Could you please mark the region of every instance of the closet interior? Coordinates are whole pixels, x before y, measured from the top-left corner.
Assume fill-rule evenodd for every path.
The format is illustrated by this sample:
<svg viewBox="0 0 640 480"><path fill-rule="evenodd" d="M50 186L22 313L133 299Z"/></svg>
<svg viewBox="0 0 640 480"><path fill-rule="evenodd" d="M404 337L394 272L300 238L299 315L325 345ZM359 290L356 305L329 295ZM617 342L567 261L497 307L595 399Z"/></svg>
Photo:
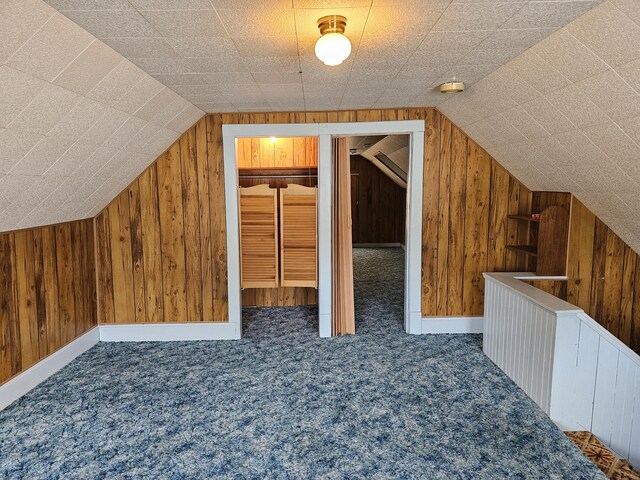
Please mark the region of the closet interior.
<svg viewBox="0 0 640 480"><path fill-rule="evenodd" d="M317 189L318 137L271 138L241 138L237 140L238 194L239 200L241 280L243 307L264 306L288 306L317 304Z"/></svg>

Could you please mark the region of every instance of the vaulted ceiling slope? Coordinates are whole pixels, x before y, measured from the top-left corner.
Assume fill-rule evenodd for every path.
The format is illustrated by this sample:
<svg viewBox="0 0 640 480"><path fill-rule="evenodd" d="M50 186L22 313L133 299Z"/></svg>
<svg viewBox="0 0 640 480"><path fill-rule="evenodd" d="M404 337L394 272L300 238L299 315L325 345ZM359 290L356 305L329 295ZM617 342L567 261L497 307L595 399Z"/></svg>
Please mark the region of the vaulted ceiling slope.
<svg viewBox="0 0 640 480"><path fill-rule="evenodd" d="M49 4L111 46L144 70L207 112L322 110L423 106L435 106L444 99L433 88L446 79L456 77L469 82L475 82L597 4L601 0L530 1L526 0L164 0L47 0ZM326 67L314 56L314 46L319 34L316 22L321 16L339 13L347 18L346 34L353 46L352 55L339 67Z"/></svg>
<svg viewBox="0 0 640 480"><path fill-rule="evenodd" d="M93 216L203 114L201 110L162 84L41 0L0 0L0 231L37 226Z"/></svg>
<svg viewBox="0 0 640 480"><path fill-rule="evenodd" d="M503 66L464 92L438 107L511 172L532 190L570 191L587 206L636 251L640 252L640 118L640 2L636 0L611 0L603 3Z"/></svg>

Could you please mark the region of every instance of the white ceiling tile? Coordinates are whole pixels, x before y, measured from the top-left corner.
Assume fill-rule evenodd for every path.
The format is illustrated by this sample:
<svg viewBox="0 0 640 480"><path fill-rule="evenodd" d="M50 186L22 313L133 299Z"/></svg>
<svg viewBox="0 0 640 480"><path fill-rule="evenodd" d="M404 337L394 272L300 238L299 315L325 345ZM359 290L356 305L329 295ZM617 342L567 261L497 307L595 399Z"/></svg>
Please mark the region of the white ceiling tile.
<svg viewBox="0 0 640 480"><path fill-rule="evenodd" d="M112 38L108 37L101 40L123 56L127 58L174 58L180 56L169 44L166 39L155 37L142 37Z"/></svg>
<svg viewBox="0 0 640 480"><path fill-rule="evenodd" d="M118 110L111 108L107 108L102 116L80 137L79 141L86 143L90 143L98 145L102 145L111 135L127 121L130 115Z"/></svg>
<svg viewBox="0 0 640 480"><path fill-rule="evenodd" d="M54 176L58 177L70 175L96 151L98 147L95 145L76 142L42 174L46 176Z"/></svg>
<svg viewBox="0 0 640 480"><path fill-rule="evenodd" d="M625 171L635 171L640 168L640 164L637 159L640 158L640 147L613 122L583 129L584 133L604 152Z"/></svg>
<svg viewBox="0 0 640 480"><path fill-rule="evenodd" d="M0 5L0 32L3 32L2 39L0 43L0 64L4 63L13 54L57 12L40 0L23 0L25 1L2 2Z"/></svg>
<svg viewBox="0 0 640 480"><path fill-rule="evenodd" d="M601 109L594 104L589 97L582 92L576 85L572 84L564 88L552 92L546 95L546 98L579 128L597 125L606 122L608 118Z"/></svg>
<svg viewBox="0 0 640 480"><path fill-rule="evenodd" d="M507 64L507 67L516 73L521 78L540 92L544 94L566 86L572 83L568 79L557 70L531 50L527 50Z"/></svg>
<svg viewBox="0 0 640 480"><path fill-rule="evenodd" d="M43 138L41 135L10 129L0 129L0 174L6 174L12 168Z"/></svg>
<svg viewBox="0 0 640 480"><path fill-rule="evenodd" d="M456 31L489 30L496 29L522 8L522 4L516 3L461 3L450 5L438 20L434 28L436 31Z"/></svg>
<svg viewBox="0 0 640 480"><path fill-rule="evenodd" d="M164 85L171 87L178 85L205 85L209 84L214 83L206 80L203 74L190 73L186 73L182 74L178 73L176 74L159 74L153 75L154 78Z"/></svg>
<svg viewBox="0 0 640 480"><path fill-rule="evenodd" d="M121 149L131 141L140 130L146 126L148 122L137 117L131 115L124 124L117 129L103 144L104 147L114 149Z"/></svg>
<svg viewBox="0 0 640 480"><path fill-rule="evenodd" d="M269 37L265 36L247 37L236 37L232 34L232 39L239 54L243 56L296 56L298 53L298 45L296 36L275 36Z"/></svg>
<svg viewBox="0 0 640 480"><path fill-rule="evenodd" d="M503 64L510 60L546 37L554 31L549 29L527 29L523 30L500 30L493 32L479 44L460 59L460 63L473 64Z"/></svg>
<svg viewBox="0 0 640 480"><path fill-rule="evenodd" d="M176 92L186 98L186 96L195 94L198 95L203 95L208 94L208 95L220 93L219 89L212 85L177 85L172 89ZM257 89L257 86L254 86L251 91L255 93ZM238 89L237 93L242 93L242 89ZM234 88L230 88L230 92L234 92ZM224 93L224 90L221 92Z"/></svg>
<svg viewBox="0 0 640 480"><path fill-rule="evenodd" d="M238 110L230 103L226 102L221 102L215 103L196 103L196 106L202 110L209 113L228 112L233 112Z"/></svg>
<svg viewBox="0 0 640 480"><path fill-rule="evenodd" d="M80 94L86 94L101 81L112 70L121 62L122 58L118 53L100 41L96 40L63 70L53 81L55 84Z"/></svg>
<svg viewBox="0 0 640 480"><path fill-rule="evenodd" d="M564 1L560 2L552 1L532 1L527 3L500 28L508 29L543 28L554 28L563 27L572 20L597 5L598 1L589 1L579 0L577 1Z"/></svg>
<svg viewBox="0 0 640 480"><path fill-rule="evenodd" d="M213 8L209 0L129 0L132 6L137 9L142 11L147 10L205 10Z"/></svg>
<svg viewBox="0 0 640 480"><path fill-rule="evenodd" d="M0 127L6 127L40 92L43 88L45 84L42 80L19 71L4 65L0 67L0 100Z"/></svg>
<svg viewBox="0 0 640 480"><path fill-rule="evenodd" d="M547 136L549 134L540 123L539 123L520 106L518 106L501 113L503 116L527 138L532 141L535 138Z"/></svg>
<svg viewBox="0 0 640 480"><path fill-rule="evenodd" d="M158 33L146 19L140 13L135 10L63 10L64 15L99 38L130 37L157 37Z"/></svg>
<svg viewBox="0 0 640 480"><path fill-rule="evenodd" d="M226 36L226 32L214 10L167 10L165 11L145 11L144 16L162 36L169 37L209 37ZM112 35L115 36L125 36L123 35Z"/></svg>
<svg viewBox="0 0 640 480"><path fill-rule="evenodd" d="M127 0L46 0L52 7L58 10L130 10L133 8Z"/></svg>
<svg viewBox="0 0 640 480"><path fill-rule="evenodd" d="M222 23L231 36L255 37L264 36L274 37L279 36L296 36L296 27L294 19L294 12L292 8L274 8L257 3L250 8L224 9L216 9Z"/></svg>
<svg viewBox="0 0 640 480"><path fill-rule="evenodd" d="M129 61L124 59L93 88L87 93L87 97L97 101L107 106L112 106L140 81L146 74L138 67Z"/></svg>
<svg viewBox="0 0 640 480"><path fill-rule="evenodd" d="M45 137L28 152L8 173L10 175L41 175L49 168L71 147L73 141L69 139Z"/></svg>
<svg viewBox="0 0 640 480"><path fill-rule="evenodd" d="M237 54L230 54L228 55L220 55L213 57L206 57L190 58L189 60L192 66L192 72L207 74L209 73L230 72L246 72L245 64L242 57Z"/></svg>
<svg viewBox="0 0 640 480"><path fill-rule="evenodd" d="M632 19L636 24L640 25L640 6L636 0L611 0L611 4L612 3L619 9Z"/></svg>
<svg viewBox="0 0 640 480"><path fill-rule="evenodd" d="M356 7L367 7L371 5L371 0L293 0L293 8L333 8Z"/></svg>
<svg viewBox="0 0 640 480"><path fill-rule="evenodd" d="M640 57L640 49L628 47L640 44L640 27L609 2L604 2L567 26L567 30L609 65L616 66L630 62Z"/></svg>
<svg viewBox="0 0 640 480"><path fill-rule="evenodd" d="M208 73L202 74L206 84L220 85L231 84L237 85L238 84L254 84L255 80L251 74L247 72L219 72L215 73Z"/></svg>
<svg viewBox="0 0 640 480"><path fill-rule="evenodd" d="M249 72L300 72L300 64L297 56L293 56L291 57L244 57L243 59L244 65Z"/></svg>
<svg viewBox="0 0 640 480"><path fill-rule="evenodd" d="M47 136L54 137L73 138L77 138L87 131L105 112L105 107L98 103L83 96L78 103L47 132Z"/></svg>
<svg viewBox="0 0 640 480"><path fill-rule="evenodd" d="M637 60L615 68L616 70L621 77L638 93L640 93L640 60Z"/></svg>
<svg viewBox="0 0 640 480"><path fill-rule="evenodd" d="M137 110L133 114L137 117L144 120L149 121L160 111L168 106L175 98L175 93L168 88L164 87L157 94L152 97L143 105Z"/></svg>
<svg viewBox="0 0 640 480"><path fill-rule="evenodd" d="M533 48L534 52L549 63L570 80L575 82L600 73L608 69L606 64L573 36L563 29L558 31L537 45Z"/></svg>
<svg viewBox="0 0 640 480"><path fill-rule="evenodd" d="M114 108L121 110L126 113L133 114L136 112L161 91L166 87L150 76L146 76L128 92L117 102L114 104Z"/></svg>
<svg viewBox="0 0 640 480"><path fill-rule="evenodd" d="M400 35L408 37L422 37L433 28L438 20L446 15L445 11L449 4L449 0L441 1L437 0L425 2L399 2L392 5L381 5L377 2L374 2L367 19L365 30L365 34L371 37L378 35L386 36ZM359 34L359 28L356 28L355 34ZM459 30L467 30L465 27ZM407 19L412 19L408 23Z"/></svg>
<svg viewBox="0 0 640 480"><path fill-rule="evenodd" d="M43 134L49 132L80 100L80 96L68 90L50 84L46 84L41 91L19 115L10 123L9 127L11 128Z"/></svg>
<svg viewBox="0 0 640 480"><path fill-rule="evenodd" d="M168 37L165 39L168 43L177 53L186 58L195 57L215 57L221 55L229 55L238 54L237 49L233 42L228 38L220 36L214 37L201 37L181 36L179 37Z"/></svg>
<svg viewBox="0 0 640 480"><path fill-rule="evenodd" d="M258 84L266 85L273 84L302 84L302 79L301 74L293 72L255 72L253 76L255 80Z"/></svg>
<svg viewBox="0 0 640 480"><path fill-rule="evenodd" d="M160 74L185 73L199 73L195 66L193 59L181 58L132 58L128 59L149 75Z"/></svg>
<svg viewBox="0 0 640 480"><path fill-rule="evenodd" d="M580 82L578 85L585 95L589 97L601 110L615 121L640 115L640 95L631 88L616 72L610 70L603 73Z"/></svg>
<svg viewBox="0 0 640 480"><path fill-rule="evenodd" d="M159 111L156 116L151 119L151 123L153 123L157 125L164 126L172 119L182 111L188 106L189 102L182 97L176 94L174 100L168 105L164 108Z"/></svg>
<svg viewBox="0 0 640 480"><path fill-rule="evenodd" d="M56 14L51 18L7 61L8 65L24 72L45 80L50 81L66 68L77 56L95 40L93 36L60 14Z"/></svg>
<svg viewBox="0 0 640 480"><path fill-rule="evenodd" d="M618 125L630 138L634 140L636 144L640 145L640 117L639 117L625 119L623 122L618 123Z"/></svg>
<svg viewBox="0 0 640 480"><path fill-rule="evenodd" d="M575 129L576 127L567 117L544 97L540 97L522 105L525 111L528 113L551 134L555 134Z"/></svg>

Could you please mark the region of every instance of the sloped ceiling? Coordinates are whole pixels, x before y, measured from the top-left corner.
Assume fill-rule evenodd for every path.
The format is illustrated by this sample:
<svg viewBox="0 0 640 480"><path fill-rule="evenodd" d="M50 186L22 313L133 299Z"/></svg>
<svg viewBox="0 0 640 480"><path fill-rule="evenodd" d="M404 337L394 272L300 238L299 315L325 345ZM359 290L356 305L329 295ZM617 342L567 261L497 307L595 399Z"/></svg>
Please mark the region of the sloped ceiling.
<svg viewBox="0 0 640 480"><path fill-rule="evenodd" d="M636 0L613 0L606 1L514 59L459 95L441 104L438 108L531 189L571 192L598 216L636 251L640 252L640 107L640 2Z"/></svg>
<svg viewBox="0 0 640 480"><path fill-rule="evenodd" d="M47 0L49 4L197 106L208 112L320 110L423 106L435 106L444 99L432 88L455 76L469 82L475 82L597 4L600 0L537 1L523 0L180 0ZM314 57L314 46L319 34L316 21L328 13L347 16L346 35L352 42L352 54L340 67L326 67Z"/></svg>
<svg viewBox="0 0 640 480"><path fill-rule="evenodd" d="M0 231L37 226L93 216L204 113L41 0L0 0Z"/></svg>

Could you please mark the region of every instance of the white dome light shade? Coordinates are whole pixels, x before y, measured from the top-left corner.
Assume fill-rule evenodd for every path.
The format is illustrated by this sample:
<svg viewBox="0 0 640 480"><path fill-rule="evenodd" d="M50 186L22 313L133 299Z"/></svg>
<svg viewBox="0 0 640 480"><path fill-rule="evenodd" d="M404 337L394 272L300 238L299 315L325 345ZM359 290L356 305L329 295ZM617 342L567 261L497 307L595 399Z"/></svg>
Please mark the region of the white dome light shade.
<svg viewBox="0 0 640 480"><path fill-rule="evenodd" d="M325 65L332 66L340 65L344 60L348 58L351 52L351 44L348 38L340 33L332 32L334 33L326 33L319 38L315 46L315 53L318 59L322 61Z"/></svg>

